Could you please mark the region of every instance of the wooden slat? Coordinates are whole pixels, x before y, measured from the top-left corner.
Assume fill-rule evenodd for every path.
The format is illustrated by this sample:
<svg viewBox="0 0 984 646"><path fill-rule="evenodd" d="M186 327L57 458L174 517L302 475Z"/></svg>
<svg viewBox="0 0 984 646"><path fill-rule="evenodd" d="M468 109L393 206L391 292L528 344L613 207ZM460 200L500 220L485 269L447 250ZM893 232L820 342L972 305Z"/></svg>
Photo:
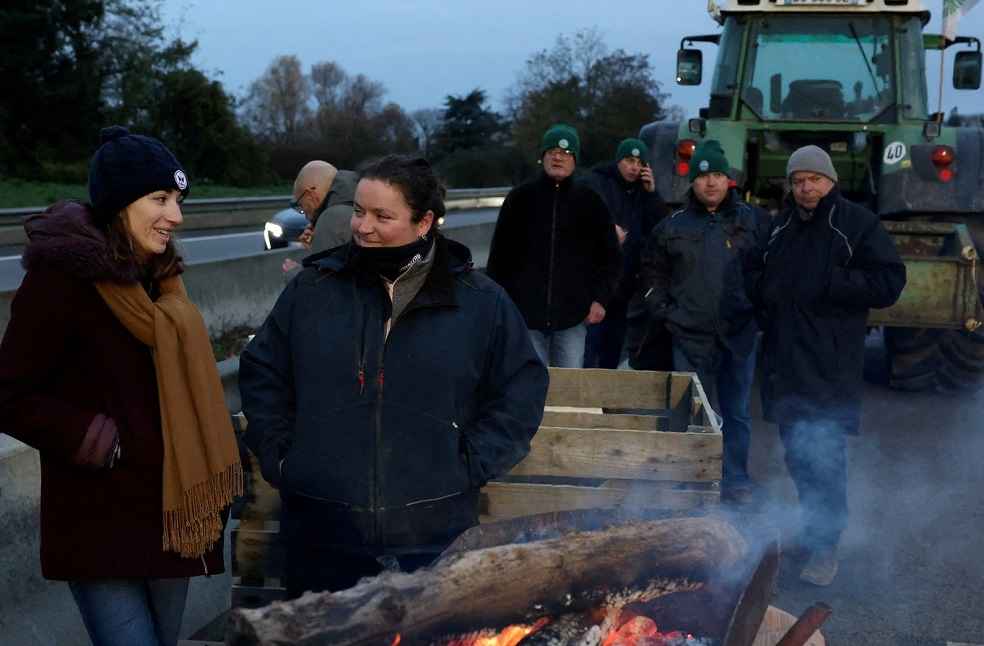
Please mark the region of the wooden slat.
<svg viewBox="0 0 984 646"><path fill-rule="evenodd" d="M668 405L668 391L669 377L667 373L646 371L622 370L549 368L550 384L547 397L547 406L562 406L649 409L666 409Z"/></svg>
<svg viewBox="0 0 984 646"><path fill-rule="evenodd" d="M645 497L632 495L632 490L607 487L581 487L577 486L490 482L482 491L480 506L480 522L490 522L523 516L559 511L599 508L613 508L621 506L625 500L631 500L633 505L643 508L667 510L688 509L712 503L718 498L715 493L686 491L662 488L649 491Z"/></svg>
<svg viewBox="0 0 984 646"><path fill-rule="evenodd" d="M265 579L273 577L282 578L284 574L284 550L278 529L240 529L232 530L232 575L240 577L244 585L261 585Z"/></svg>
<svg viewBox="0 0 984 646"><path fill-rule="evenodd" d="M541 427L533 439L530 454L508 474L517 476L553 476L587 478L620 478L624 479L700 481L721 479L722 436L716 434L668 433L653 431Z"/></svg>
<svg viewBox="0 0 984 646"><path fill-rule="evenodd" d="M654 415L614 414L607 414L576 412L565 412L545 411L541 425L547 427L603 428L612 429L661 431L669 431L669 423L668 418Z"/></svg>

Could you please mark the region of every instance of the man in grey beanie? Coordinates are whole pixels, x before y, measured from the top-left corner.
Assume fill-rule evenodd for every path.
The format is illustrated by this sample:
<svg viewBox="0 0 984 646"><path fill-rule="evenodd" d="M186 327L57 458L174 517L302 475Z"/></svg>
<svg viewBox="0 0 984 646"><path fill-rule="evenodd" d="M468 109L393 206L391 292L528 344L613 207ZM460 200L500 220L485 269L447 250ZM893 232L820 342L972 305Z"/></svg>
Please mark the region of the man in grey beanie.
<svg viewBox="0 0 984 646"><path fill-rule="evenodd" d="M791 189L780 215L774 219L767 246L750 256L746 268L746 289L756 308L763 336L761 393L765 420L778 424L787 467L798 491L802 518L800 545L810 556L799 578L814 585L829 585L837 574L839 541L847 522L846 434L857 434L860 420L864 342L869 308L886 308L896 302L906 282L905 268L887 231L874 213L842 197L837 186L838 175L829 155L818 146L808 146L795 151L788 161L787 176Z"/></svg>

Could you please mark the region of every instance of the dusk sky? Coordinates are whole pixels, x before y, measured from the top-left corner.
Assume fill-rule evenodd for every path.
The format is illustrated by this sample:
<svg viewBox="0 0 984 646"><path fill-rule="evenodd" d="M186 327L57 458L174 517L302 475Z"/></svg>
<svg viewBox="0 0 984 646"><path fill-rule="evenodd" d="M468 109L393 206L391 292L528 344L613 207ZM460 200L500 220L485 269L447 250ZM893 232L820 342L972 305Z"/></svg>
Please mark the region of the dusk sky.
<svg viewBox="0 0 984 646"><path fill-rule="evenodd" d="M571 34L583 28L597 27L609 48L649 54L657 78L671 94L670 102L683 105L690 114L705 104L716 47L706 45L704 86L688 89L674 84L675 55L682 35L717 32L718 28L706 12L707 0L649 0L642 2L538 2L511 0L488 2L437 0L375 0L371 2L237 0L231 3L212 0L165 0L163 17L174 33L199 42L195 63L225 84L227 90L241 97L251 81L261 75L275 56L296 54L307 72L313 63L332 59L352 75L360 73L383 83L387 91L385 99L399 103L406 111L441 106L446 94L462 95L477 87L485 89L495 108L500 110L508 90L532 53L551 46L559 33ZM957 92L951 88L949 64L943 107L948 111L955 104L962 113L984 112L984 92ZM960 33L984 38L984 5L979 6L961 22ZM939 54L929 54L931 111L936 110ZM929 29L938 33L942 0L928 0L927 5L935 13ZM953 50L947 53L948 64L953 59Z"/></svg>

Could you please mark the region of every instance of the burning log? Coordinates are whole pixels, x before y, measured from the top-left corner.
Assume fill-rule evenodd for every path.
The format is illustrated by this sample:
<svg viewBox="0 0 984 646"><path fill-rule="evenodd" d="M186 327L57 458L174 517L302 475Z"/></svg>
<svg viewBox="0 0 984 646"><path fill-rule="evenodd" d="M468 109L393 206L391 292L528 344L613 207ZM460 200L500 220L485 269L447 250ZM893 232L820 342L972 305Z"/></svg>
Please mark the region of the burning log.
<svg viewBox="0 0 984 646"><path fill-rule="evenodd" d="M340 593L306 594L299 599L254 610L238 609L232 613L228 643L237 645L330 644L390 646L399 634L401 646L418 643L442 634L463 633L487 626L517 625L595 604L598 592L616 590L642 584L656 577L686 577L699 579L708 573L726 571L738 565L749 553L746 541L736 528L724 520L706 517L673 519L629 524L604 531L576 533L557 539L495 547L457 554L415 574L385 573Z"/></svg>

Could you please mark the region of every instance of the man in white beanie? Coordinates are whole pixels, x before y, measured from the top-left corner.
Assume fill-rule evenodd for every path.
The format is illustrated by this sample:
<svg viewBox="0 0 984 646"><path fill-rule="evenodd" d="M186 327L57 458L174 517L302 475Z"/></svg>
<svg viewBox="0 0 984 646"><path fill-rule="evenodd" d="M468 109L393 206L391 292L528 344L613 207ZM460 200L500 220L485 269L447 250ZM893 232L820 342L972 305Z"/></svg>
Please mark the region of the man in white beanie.
<svg viewBox="0 0 984 646"><path fill-rule="evenodd" d="M791 190L780 215L775 218L767 247L749 257L746 276L748 294L755 304L763 333L762 380L761 390L765 420L778 424L787 466L798 492L803 523L799 543L810 554L800 578L815 585L829 585L837 575L839 539L847 523L846 435L859 432L864 344L869 308L886 308L896 302L906 282L906 272L893 241L875 214L841 196L837 186L838 175L828 153L816 146L807 146L795 151L788 161L787 176Z"/></svg>

